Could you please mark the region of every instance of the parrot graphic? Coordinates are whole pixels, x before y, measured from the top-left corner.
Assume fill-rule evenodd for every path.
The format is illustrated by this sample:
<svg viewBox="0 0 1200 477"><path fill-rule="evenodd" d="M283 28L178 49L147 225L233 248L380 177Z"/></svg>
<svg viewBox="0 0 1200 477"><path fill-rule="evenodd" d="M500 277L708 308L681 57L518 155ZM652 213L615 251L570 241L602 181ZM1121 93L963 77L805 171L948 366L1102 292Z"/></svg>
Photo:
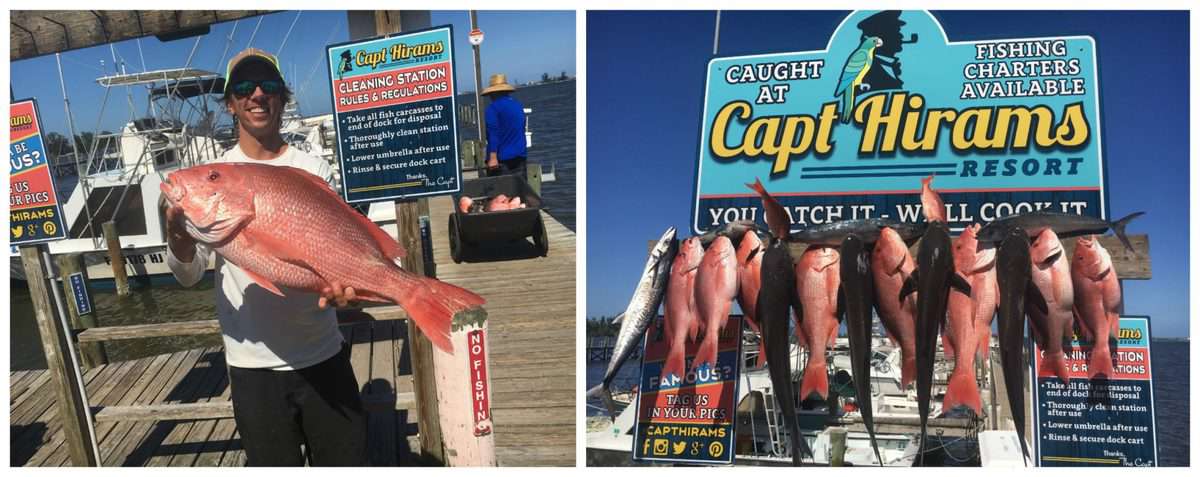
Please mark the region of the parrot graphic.
<svg viewBox="0 0 1200 477"><path fill-rule="evenodd" d="M843 124L850 121L852 111L856 103L856 94L860 91L864 91L870 88L870 84L861 83L872 64L875 49L883 44L882 40L877 37L867 37L855 51L850 54L843 69L840 80L835 90L834 97L841 96L840 119Z"/></svg>

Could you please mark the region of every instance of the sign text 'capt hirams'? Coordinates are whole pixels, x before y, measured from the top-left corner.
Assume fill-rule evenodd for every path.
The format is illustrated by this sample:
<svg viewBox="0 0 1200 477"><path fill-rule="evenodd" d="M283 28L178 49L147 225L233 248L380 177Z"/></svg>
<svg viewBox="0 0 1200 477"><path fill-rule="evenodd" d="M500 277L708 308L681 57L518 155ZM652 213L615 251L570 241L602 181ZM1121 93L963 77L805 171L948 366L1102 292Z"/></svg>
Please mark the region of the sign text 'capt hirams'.
<svg viewBox="0 0 1200 477"><path fill-rule="evenodd" d="M764 220L757 197L745 185L759 178L788 211L794 228L838 220L884 216L906 221L918 220L920 178L933 176L946 203L952 227L1040 208L1105 217L1095 49L1091 37L1071 37L949 42L937 20L927 12L853 12L835 31L826 50L715 58L708 65L700 143L694 228L700 232L733 220Z"/></svg>

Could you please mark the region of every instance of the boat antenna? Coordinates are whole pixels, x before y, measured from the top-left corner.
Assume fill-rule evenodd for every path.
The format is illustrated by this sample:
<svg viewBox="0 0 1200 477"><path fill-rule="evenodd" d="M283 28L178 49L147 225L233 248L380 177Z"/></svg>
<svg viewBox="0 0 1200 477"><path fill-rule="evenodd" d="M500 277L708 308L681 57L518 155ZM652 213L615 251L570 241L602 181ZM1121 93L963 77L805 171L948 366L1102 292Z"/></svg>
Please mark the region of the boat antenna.
<svg viewBox="0 0 1200 477"><path fill-rule="evenodd" d="M249 39L247 44L247 48L252 46L255 37L263 20L263 16L260 16L254 30L253 30L252 34Z"/></svg>
<svg viewBox="0 0 1200 477"><path fill-rule="evenodd" d="M720 30L721 10L716 10L714 33L713 50L712 55L716 56L718 52Z"/></svg>
<svg viewBox="0 0 1200 477"><path fill-rule="evenodd" d="M73 117L67 92L65 88L65 83L61 63L61 53L56 52L55 56L63 99L71 145L76 165L77 172L80 182L84 184L84 197L90 196L90 189L84 180L82 180L85 176L84 172L79 170L79 148L76 142L76 136ZM84 200L85 214L86 212L90 218L92 215L89 202ZM93 243L94 247L99 247L99 241L93 232Z"/></svg>
<svg viewBox="0 0 1200 477"><path fill-rule="evenodd" d="M304 82L300 84L299 89L296 94L297 97L302 97L303 93L306 89L317 69L324 61L320 59L313 60L313 66L310 71ZM324 44L329 45L335 33L340 32L341 25L339 24L337 29L331 31Z"/></svg>
<svg viewBox="0 0 1200 477"><path fill-rule="evenodd" d="M283 49L287 42L294 27L303 12L298 10L297 14L286 33L284 38L275 54L277 57L281 56Z"/></svg>
<svg viewBox="0 0 1200 477"><path fill-rule="evenodd" d="M142 72L146 72L148 69L145 60L144 55L140 41L140 37L135 40L138 47L139 56L140 56L143 69L142 68Z"/></svg>

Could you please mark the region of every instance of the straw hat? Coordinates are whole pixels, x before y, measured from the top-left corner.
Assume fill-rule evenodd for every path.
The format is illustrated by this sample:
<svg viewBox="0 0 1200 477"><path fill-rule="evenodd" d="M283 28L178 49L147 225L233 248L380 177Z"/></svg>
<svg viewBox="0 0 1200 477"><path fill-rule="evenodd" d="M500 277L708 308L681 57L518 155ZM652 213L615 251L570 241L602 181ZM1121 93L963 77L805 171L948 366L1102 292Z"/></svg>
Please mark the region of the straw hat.
<svg viewBox="0 0 1200 477"><path fill-rule="evenodd" d="M501 92L510 92L515 91L515 87L507 83L506 75L502 73L494 74L489 78L489 86L482 90L481 94L484 95Z"/></svg>

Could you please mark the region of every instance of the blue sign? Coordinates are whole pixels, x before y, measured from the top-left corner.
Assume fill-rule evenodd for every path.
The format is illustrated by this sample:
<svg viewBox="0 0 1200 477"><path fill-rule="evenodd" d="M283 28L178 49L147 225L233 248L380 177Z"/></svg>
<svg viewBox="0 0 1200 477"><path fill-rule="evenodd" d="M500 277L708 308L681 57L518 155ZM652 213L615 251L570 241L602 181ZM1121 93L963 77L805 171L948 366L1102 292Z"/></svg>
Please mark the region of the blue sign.
<svg viewBox="0 0 1200 477"><path fill-rule="evenodd" d="M950 42L937 19L925 11L856 11L847 16L833 33L825 50L712 58L707 66L699 142L693 227L697 234L735 220L766 222L759 197L746 186L759 179L790 215L793 230L838 220L885 217L912 223L921 220L920 179L931 176L947 207L947 217L952 229L1038 208L1106 218L1095 43L1091 37L1077 36Z"/></svg>
<svg viewBox="0 0 1200 477"><path fill-rule="evenodd" d="M715 366L703 365L681 377L670 374L663 376L663 368L671 345L652 328L645 338L637 404L638 415L634 438L633 459L638 460L702 464L732 464L734 456L735 417L741 351L742 321L741 316L731 316L717 338L717 356ZM701 344L702 336L685 342L685 369L689 370Z"/></svg>
<svg viewBox="0 0 1200 477"><path fill-rule="evenodd" d="M22 245L66 239L66 231L63 226L61 206L58 200L43 141L39 110L34 99L13 102L10 106L10 245Z"/></svg>
<svg viewBox="0 0 1200 477"><path fill-rule="evenodd" d="M82 272L77 272L69 275L68 279L70 284L77 312L81 316L92 312L92 305L87 290L84 277Z"/></svg>
<svg viewBox="0 0 1200 477"><path fill-rule="evenodd" d="M448 26L327 46L327 54L344 197L348 203L371 202L455 193L461 189L461 165L457 146L456 95L452 26Z"/></svg>
<svg viewBox="0 0 1200 477"><path fill-rule="evenodd" d="M1150 352L1149 317L1121 317L1113 363L1113 376L1106 380L1088 380L1087 365L1091 350L1091 343L1075 338L1070 349L1064 349L1071 383L1065 384L1048 372L1040 372L1040 350L1035 346L1031 364L1036 382L1033 402L1035 462L1041 466L1157 466L1157 449Z"/></svg>

